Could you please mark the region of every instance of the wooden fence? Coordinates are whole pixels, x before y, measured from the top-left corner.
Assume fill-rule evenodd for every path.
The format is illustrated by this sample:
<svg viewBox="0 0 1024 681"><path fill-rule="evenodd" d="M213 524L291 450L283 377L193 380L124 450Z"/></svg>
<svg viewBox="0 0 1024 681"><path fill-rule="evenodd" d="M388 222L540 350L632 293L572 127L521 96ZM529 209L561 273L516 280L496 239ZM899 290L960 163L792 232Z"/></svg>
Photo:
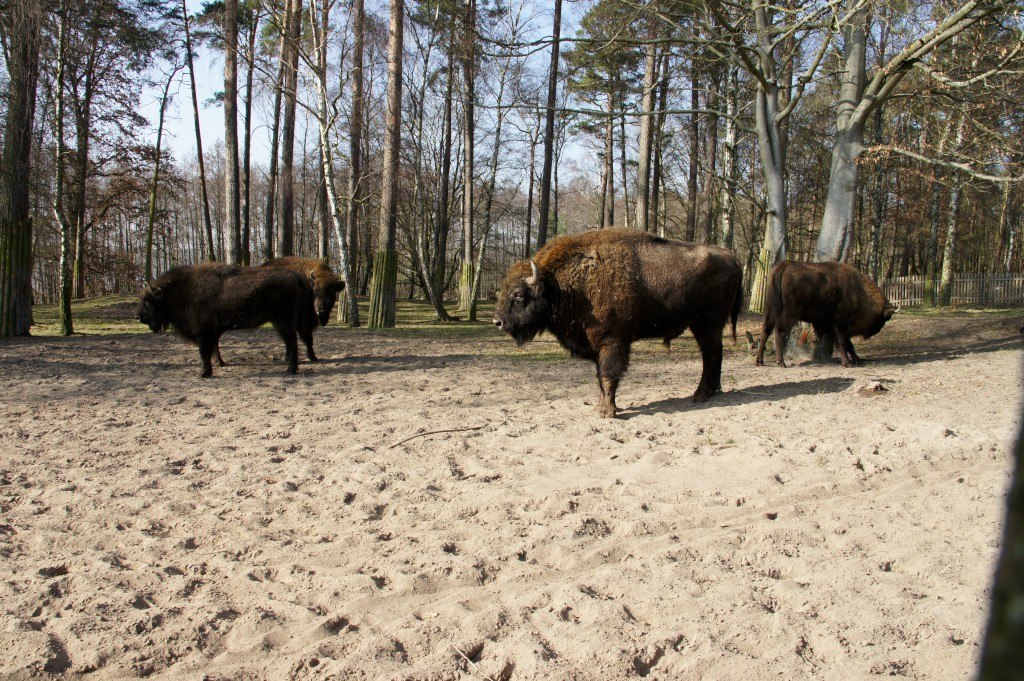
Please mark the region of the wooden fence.
<svg viewBox="0 0 1024 681"><path fill-rule="evenodd" d="M951 305L1007 305L1024 304L1024 272L1003 274L975 274L953 275ZM900 306L922 305L929 302L926 298L926 276L920 275L893 278L885 281L882 286L884 292L892 304Z"/></svg>

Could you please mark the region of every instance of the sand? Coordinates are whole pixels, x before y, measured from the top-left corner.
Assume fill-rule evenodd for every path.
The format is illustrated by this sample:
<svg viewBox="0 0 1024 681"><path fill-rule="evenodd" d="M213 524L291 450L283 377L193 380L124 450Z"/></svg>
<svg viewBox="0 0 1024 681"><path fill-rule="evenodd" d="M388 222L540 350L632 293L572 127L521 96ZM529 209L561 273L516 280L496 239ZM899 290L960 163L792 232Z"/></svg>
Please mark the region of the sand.
<svg viewBox="0 0 1024 681"><path fill-rule="evenodd" d="M19 339L0 346L0 678L377 679L869 678L875 675L930 679L969 679L978 659L1014 441L1021 413L1022 347L1019 316L898 317L875 339L856 345L867 366L756 367L744 344L726 354L722 395L701 406L688 402L701 370L690 339L668 351L641 343L619 392L620 419L598 419L593 365L564 358L549 336L521 349L497 333L465 341L355 332L332 326L317 333L320 364L302 363L297 377L285 377L280 340L269 330L233 333L221 345L230 365L202 381L196 351L168 334ZM756 319L745 316L740 329L756 330Z"/></svg>

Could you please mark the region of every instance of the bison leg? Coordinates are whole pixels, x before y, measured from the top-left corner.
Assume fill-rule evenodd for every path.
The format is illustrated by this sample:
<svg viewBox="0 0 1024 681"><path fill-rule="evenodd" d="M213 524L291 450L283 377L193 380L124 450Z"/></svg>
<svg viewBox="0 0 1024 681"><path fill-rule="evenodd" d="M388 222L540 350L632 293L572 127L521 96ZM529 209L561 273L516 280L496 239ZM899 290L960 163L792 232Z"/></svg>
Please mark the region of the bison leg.
<svg viewBox="0 0 1024 681"><path fill-rule="evenodd" d="M852 342L848 334L837 328L836 333L841 361L844 367L856 366L861 364L861 360L854 350Z"/></svg>
<svg viewBox="0 0 1024 681"><path fill-rule="evenodd" d="M219 347L219 342L218 346L215 351L215 358L218 366L221 367L227 366L227 363L223 359Z"/></svg>
<svg viewBox="0 0 1024 681"><path fill-rule="evenodd" d="M306 347L308 361L317 362L318 358L314 352L313 343L313 336L312 331L308 330L298 332Z"/></svg>
<svg viewBox="0 0 1024 681"><path fill-rule="evenodd" d="M213 372L212 365L212 359L214 355L218 350L219 336L214 334L205 334L200 336L199 341L199 350L201 358L202 368L201 377L206 378L212 377Z"/></svg>
<svg viewBox="0 0 1024 681"><path fill-rule="evenodd" d="M296 332L293 326L274 323L274 327L285 342L286 352L286 359L288 364L287 373L292 374L297 373L298 359L298 350Z"/></svg>
<svg viewBox="0 0 1024 681"><path fill-rule="evenodd" d="M701 351L703 368L701 378L697 388L692 397L693 402L703 402L715 394L721 391L721 370L723 353L722 336L722 329L720 325L714 324L710 328L698 327L691 327Z"/></svg>
<svg viewBox="0 0 1024 681"><path fill-rule="evenodd" d="M789 330L783 330L780 326L776 325L774 332L774 340L777 363L779 367L786 368L786 365L784 358L785 346Z"/></svg>
<svg viewBox="0 0 1024 681"><path fill-rule="evenodd" d="M606 345L599 350L598 357L596 361L599 386L602 393L602 398L598 408L600 416L604 418L614 418L617 413L615 399L618 383L628 366L629 356L629 346L624 347L620 345Z"/></svg>
<svg viewBox="0 0 1024 681"><path fill-rule="evenodd" d="M773 331L773 325L765 321L757 350L755 362L757 366L762 366L764 357L765 348L769 334Z"/></svg>

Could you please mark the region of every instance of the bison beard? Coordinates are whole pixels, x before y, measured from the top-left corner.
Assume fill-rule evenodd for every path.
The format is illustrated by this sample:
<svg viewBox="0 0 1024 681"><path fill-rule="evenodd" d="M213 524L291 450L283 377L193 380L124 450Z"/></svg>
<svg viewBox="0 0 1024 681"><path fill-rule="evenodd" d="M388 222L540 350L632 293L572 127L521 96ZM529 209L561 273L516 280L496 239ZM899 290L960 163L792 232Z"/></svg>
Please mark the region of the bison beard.
<svg viewBox="0 0 1024 681"><path fill-rule="evenodd" d="M756 365L762 365L765 345L769 334L774 330L777 362L782 367L786 366L784 359L784 337L798 321L811 323L819 342L827 335L835 334L843 367L858 365L861 361L852 344L851 336L871 337L879 332L895 311L877 284L850 265L832 262L822 263L808 263L784 261L773 267L769 277L764 324L756 358Z"/></svg>
<svg viewBox="0 0 1024 681"><path fill-rule="evenodd" d="M741 268L730 252L716 247L673 242L632 230L607 229L556 239L540 250L532 261L516 263L509 270L498 299L493 322L521 345L547 329L573 356L594 361L602 396L598 409L601 416L615 417L617 385L628 367L632 341L644 338L662 338L666 343L690 328L700 346L703 363L701 379L692 399L702 402L721 390L722 330L731 316L735 341L735 325L742 303Z"/></svg>
<svg viewBox="0 0 1024 681"><path fill-rule="evenodd" d="M255 268L242 268L215 264L174 267L144 288L138 307L138 319L156 333L172 327L177 334L198 346L202 364L202 378L212 377L212 358L218 353L219 337L227 330L257 327L270 321L285 342L289 373L296 374L298 359L296 332L302 337L308 348L312 348L312 330L317 325L313 313L312 289L306 278L292 271Z"/></svg>

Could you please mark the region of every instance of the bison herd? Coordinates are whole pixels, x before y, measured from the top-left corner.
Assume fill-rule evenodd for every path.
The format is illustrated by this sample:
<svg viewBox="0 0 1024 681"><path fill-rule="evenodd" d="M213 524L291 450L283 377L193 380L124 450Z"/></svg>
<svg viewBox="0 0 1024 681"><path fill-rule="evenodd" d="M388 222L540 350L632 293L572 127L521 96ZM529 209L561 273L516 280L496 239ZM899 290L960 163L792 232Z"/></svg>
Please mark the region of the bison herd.
<svg viewBox="0 0 1024 681"><path fill-rule="evenodd" d="M628 367L631 345L635 340L661 338L666 345L689 329L700 347L703 370L692 399L699 403L720 392L724 328L729 322L735 343L737 319L743 303L742 268L733 253L715 246L671 241L634 230L608 229L561 237L542 247L530 261L516 263L509 270L498 296L493 322L521 345L546 330L573 356L594 361L601 395L598 410L602 417L615 417L617 385ZM258 268L213 264L174 267L144 288L138 307L138 319L156 333L169 328L199 347L203 378L212 376L212 359L222 365L218 338L226 331L271 323L284 340L289 374L297 372L297 336L305 342L309 361L316 361L311 334L318 324L325 326L344 283L320 260L289 257L274 259ZM860 363L850 336L870 337L879 332L895 311L876 283L847 264L783 262L771 271L766 292L766 311L756 362L762 364L766 339L774 330L777 361L783 367L783 338L798 321L809 322L819 338L828 333L836 337L843 366Z"/></svg>

